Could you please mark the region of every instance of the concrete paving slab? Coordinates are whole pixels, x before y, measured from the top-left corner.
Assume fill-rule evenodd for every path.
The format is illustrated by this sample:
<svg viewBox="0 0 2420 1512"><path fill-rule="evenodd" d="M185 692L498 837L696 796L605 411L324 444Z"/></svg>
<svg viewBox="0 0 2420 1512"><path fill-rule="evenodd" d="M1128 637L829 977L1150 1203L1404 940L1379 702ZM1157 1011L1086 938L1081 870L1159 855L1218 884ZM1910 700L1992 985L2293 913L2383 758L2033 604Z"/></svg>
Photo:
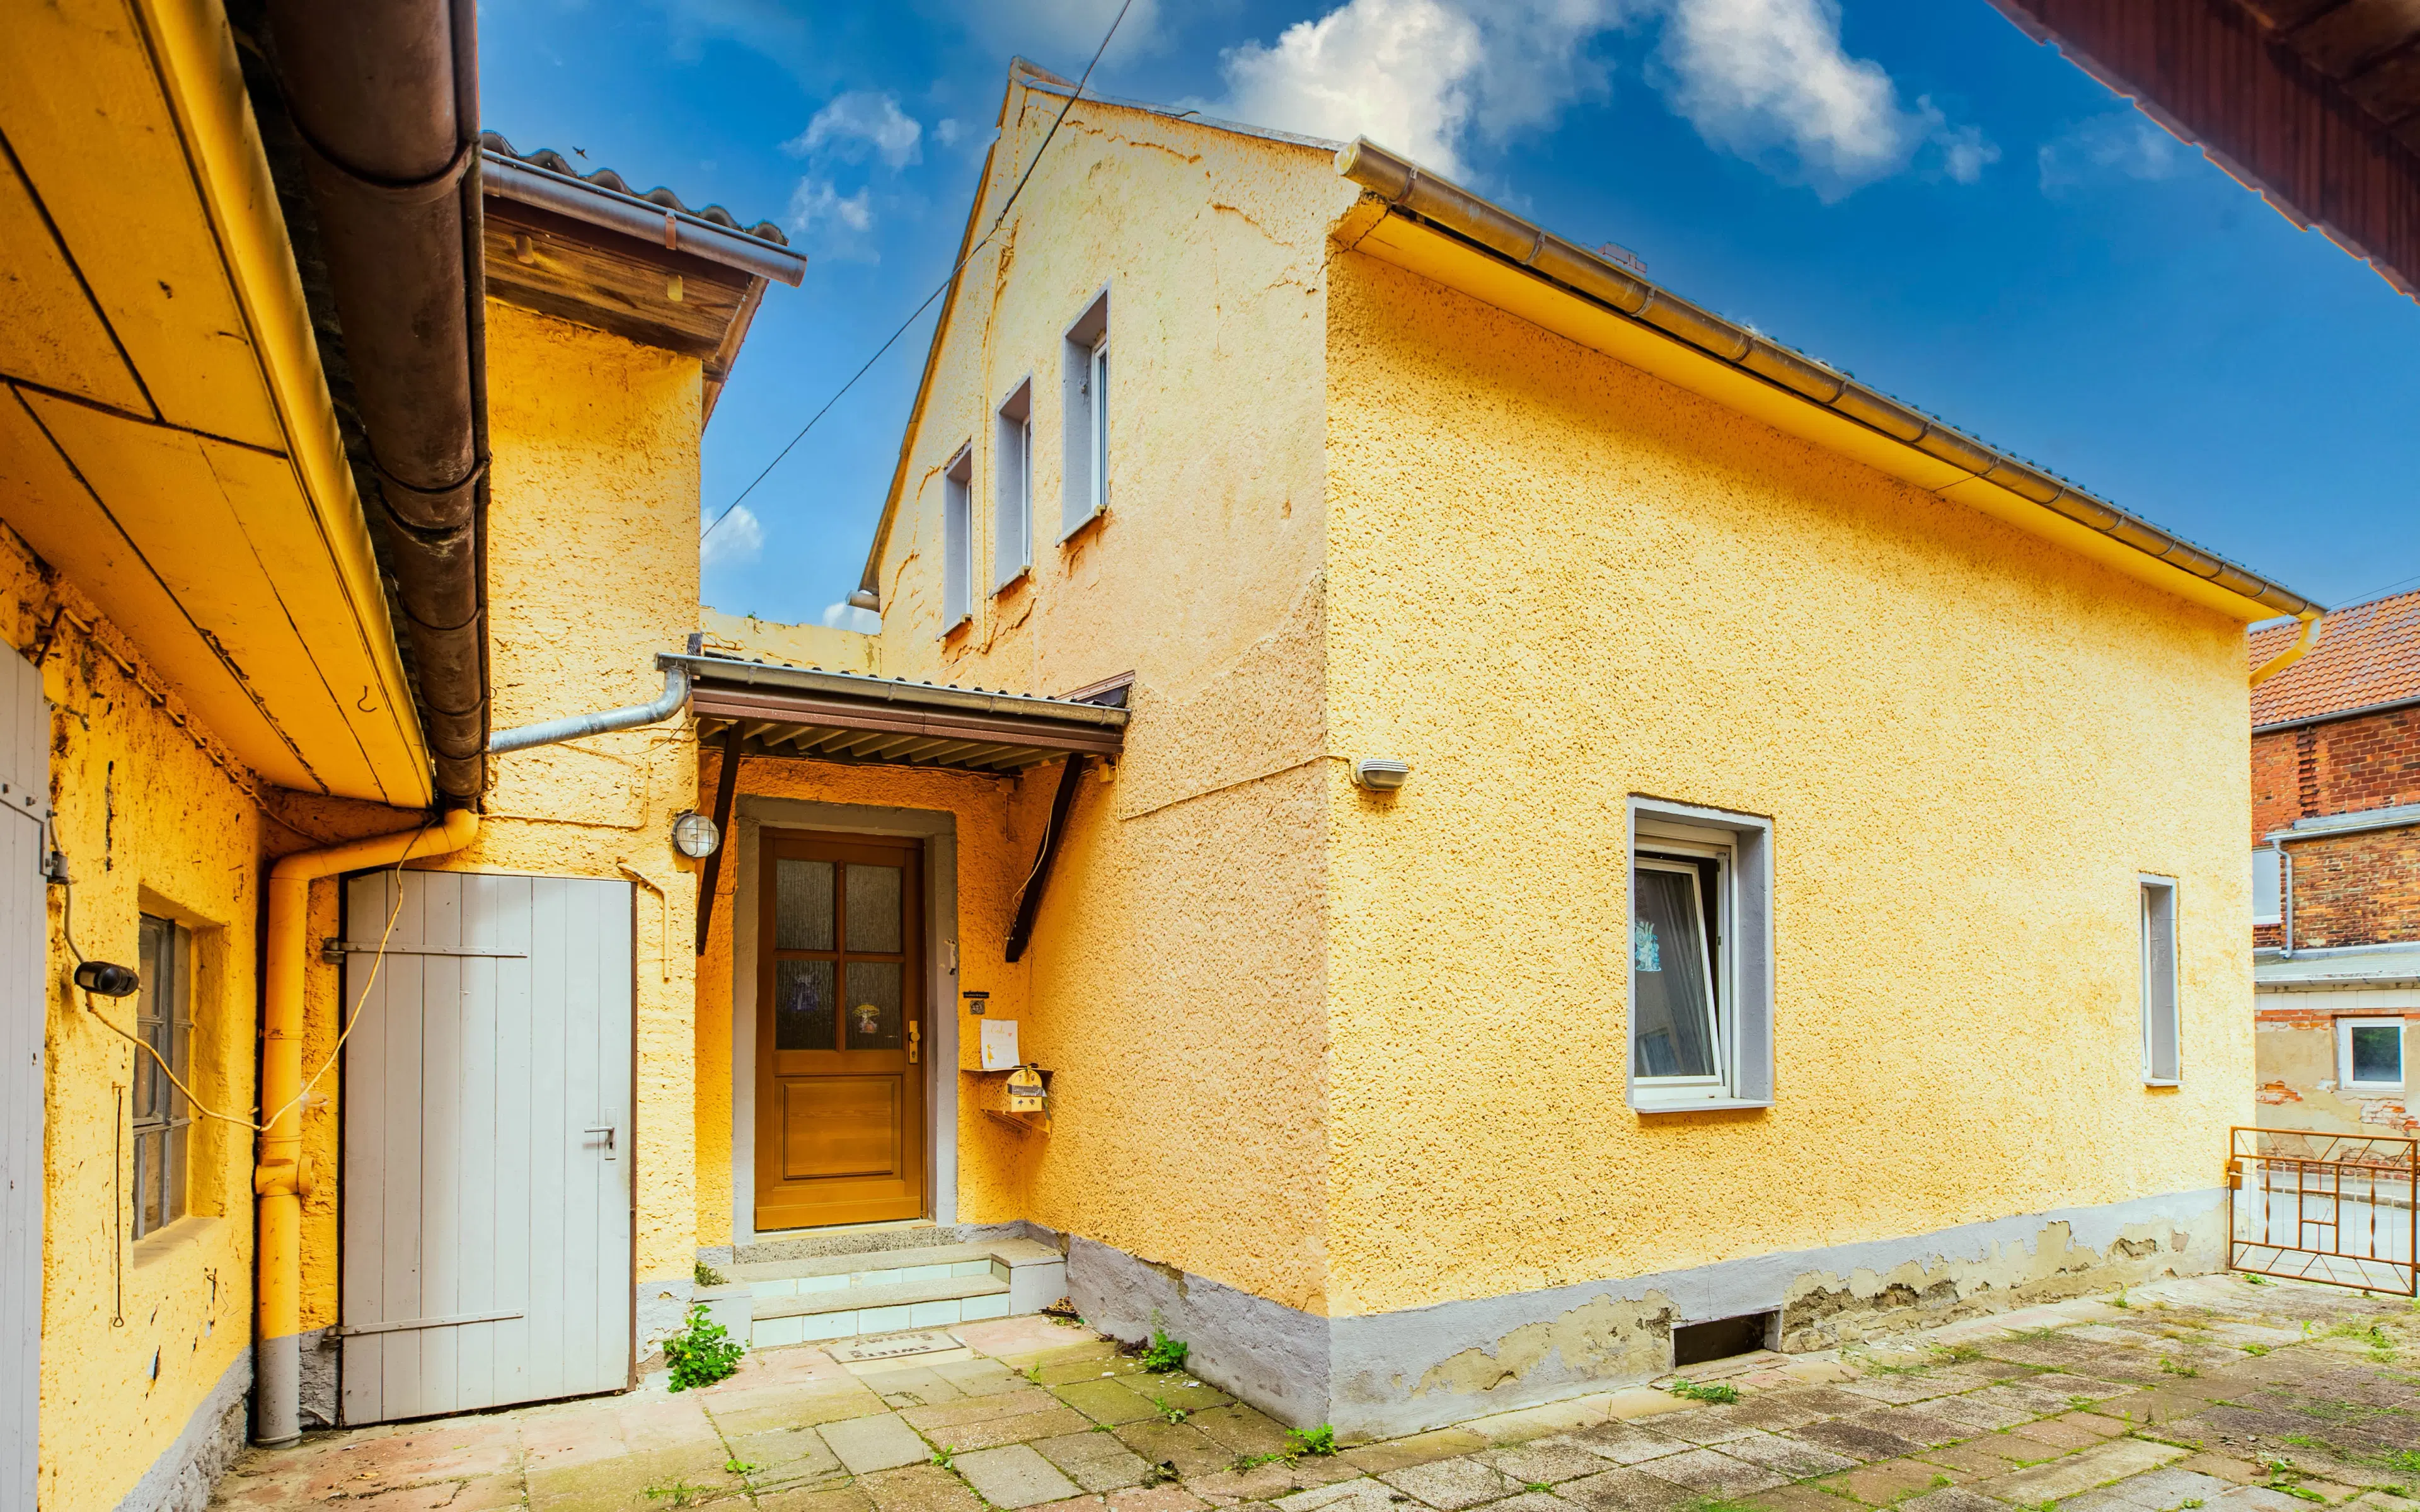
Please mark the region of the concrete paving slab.
<svg viewBox="0 0 2420 1512"><path fill-rule="evenodd" d="M2074 1496L2102 1485L2156 1469L2185 1457L2188 1451L2178 1446L2135 1439L2113 1440L2046 1463L1976 1483L1975 1489L2001 1500L2033 1505Z"/></svg>
<svg viewBox="0 0 2420 1512"><path fill-rule="evenodd" d="M1171 1466L1178 1477L1188 1480L1224 1471L1235 1457L1192 1425L1173 1425L1153 1420L1117 1427L1115 1436L1149 1464ZM1070 1427L1055 1429L1054 1433L1080 1430L1088 1425L1071 1410L1063 1410L1074 1422Z"/></svg>
<svg viewBox="0 0 2420 1512"><path fill-rule="evenodd" d="M1017 1443L957 1456L954 1460L955 1472L991 1505L1012 1509L1037 1505L1078 1494L1078 1487L1029 1444Z"/></svg>
<svg viewBox="0 0 2420 1512"><path fill-rule="evenodd" d="M1575 1512L1574 1505L1549 1493L1527 1491L1493 1504L1488 1512Z"/></svg>
<svg viewBox="0 0 2420 1512"><path fill-rule="evenodd" d="M1633 1465L1688 1449L1690 1445L1684 1441L1626 1422L1610 1422L1599 1426L1576 1430L1565 1437L1572 1443L1602 1458L1624 1465Z"/></svg>
<svg viewBox="0 0 2420 1512"><path fill-rule="evenodd" d="M1500 1445L1524 1443L1606 1421L1603 1404L1591 1398L1581 1398L1485 1416L1461 1425Z"/></svg>
<svg viewBox="0 0 2420 1512"><path fill-rule="evenodd" d="M1897 1504L1905 1512L2005 1512L2004 1506L1990 1498L1960 1487L1951 1487L1933 1490Z"/></svg>
<svg viewBox="0 0 2420 1512"><path fill-rule="evenodd" d="M1889 1460L1843 1472L1812 1483L1834 1493L1872 1505L1885 1505L1905 1497L1946 1487L1942 1483L1950 1479L1936 1467L1919 1460Z"/></svg>
<svg viewBox="0 0 2420 1512"><path fill-rule="evenodd" d="M1395 1507L1408 1503L1411 1498L1375 1479L1360 1477L1282 1496L1271 1504L1280 1512L1392 1512Z"/></svg>
<svg viewBox="0 0 2420 1512"><path fill-rule="evenodd" d="M1240 1457L1284 1452L1289 1446L1284 1427L1253 1408L1239 1402L1193 1413L1187 1423L1224 1448Z"/></svg>
<svg viewBox="0 0 2420 1512"><path fill-rule="evenodd" d="M1074 1381L1049 1388L1050 1395L1093 1421L1114 1426L1159 1417L1159 1410L1137 1388L1145 1378L1097 1378Z"/></svg>
<svg viewBox="0 0 2420 1512"><path fill-rule="evenodd" d="M1606 1459L1572 1443L1548 1440L1482 1451L1472 1457L1500 1472L1521 1485L1552 1484L1603 1473L1606 1468Z"/></svg>
<svg viewBox="0 0 2420 1512"><path fill-rule="evenodd" d="M1461 1512L1466 1508L1509 1497L1521 1491L1524 1487L1500 1471L1475 1458L1458 1457L1394 1469L1378 1473L1377 1478L1440 1512Z"/></svg>
<svg viewBox="0 0 2420 1512"><path fill-rule="evenodd" d="M1047 1410L994 1416L927 1431L929 1437L947 1441L954 1450L981 1450L1085 1430L1094 1426L1081 1414L1064 1406L1054 1405Z"/></svg>
<svg viewBox="0 0 2420 1512"><path fill-rule="evenodd" d="M2171 1466L2122 1480L2108 1488L2112 1495L2152 1512L2171 1512L2190 1500L2209 1501L2233 1489L2234 1483L2211 1475Z"/></svg>
<svg viewBox="0 0 2420 1512"><path fill-rule="evenodd" d="M1488 1446L1485 1437L1463 1428L1444 1428L1400 1439L1357 1446L1343 1452L1339 1458L1365 1472L1375 1474L1405 1467L1474 1453Z"/></svg>
<svg viewBox="0 0 2420 1512"><path fill-rule="evenodd" d="M754 1500L757 1512L876 1512L872 1500L861 1489L851 1486L830 1489L808 1488L756 1493Z"/></svg>
<svg viewBox="0 0 2420 1512"><path fill-rule="evenodd" d="M1112 1435L1087 1431L1036 1441L1032 1446L1086 1491L1098 1492L1141 1485L1152 1467Z"/></svg>
<svg viewBox="0 0 2420 1512"><path fill-rule="evenodd" d="M1682 1485L1701 1495L1729 1499L1784 1484L1792 1477L1760 1465L1704 1448L1648 1461L1639 1468L1648 1473Z"/></svg>
<svg viewBox="0 0 2420 1512"><path fill-rule="evenodd" d="M1678 1484L1636 1469L1622 1468L1582 1479L1561 1483L1557 1489L1558 1496L1587 1512L1669 1512L1697 1501L1699 1494Z"/></svg>
<svg viewBox="0 0 2420 1512"><path fill-rule="evenodd" d="M1892 1433L1842 1419L1824 1419L1790 1430L1788 1436L1859 1461L1887 1459L1919 1453L1928 1446Z"/></svg>
<svg viewBox="0 0 2420 1512"><path fill-rule="evenodd" d="M1849 1458L1783 1435L1758 1432L1720 1444L1717 1452L1764 1467L1792 1479L1803 1479L1853 1468L1856 1461Z"/></svg>
<svg viewBox="0 0 2420 1512"><path fill-rule="evenodd" d="M2219 1512L2308 1512L2309 1504L2263 1487L2237 1486L2206 1503L2206 1506Z"/></svg>
<svg viewBox="0 0 2420 1512"><path fill-rule="evenodd" d="M852 1473L861 1474L908 1465L930 1458L933 1451L909 1424L895 1412L825 1424L815 1428L831 1451Z"/></svg>
<svg viewBox="0 0 2420 1512"><path fill-rule="evenodd" d="M982 1512L982 1501L954 1474L928 1462L861 1476L855 1486L868 1496L877 1512Z"/></svg>

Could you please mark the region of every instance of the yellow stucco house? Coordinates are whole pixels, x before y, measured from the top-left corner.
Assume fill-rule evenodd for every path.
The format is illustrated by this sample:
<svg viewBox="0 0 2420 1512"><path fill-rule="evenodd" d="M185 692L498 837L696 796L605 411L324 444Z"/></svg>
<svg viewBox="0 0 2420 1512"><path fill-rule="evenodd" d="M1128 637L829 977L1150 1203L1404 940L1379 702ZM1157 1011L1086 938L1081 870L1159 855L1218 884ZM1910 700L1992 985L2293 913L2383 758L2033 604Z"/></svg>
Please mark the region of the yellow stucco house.
<svg viewBox="0 0 2420 1512"><path fill-rule="evenodd" d="M693 1303L766 1348L929 1330L1059 1303L1125 1336L1165 1325L1208 1379L1291 1422L1372 1435L1557 1397L1762 1343L1792 1350L2222 1261L2226 1128L2250 1119L2242 624L2313 605L1677 299L1394 157L1090 99L1019 65L859 591L879 636L735 619L698 607L698 438L768 285L805 276L778 233L477 134L467 4L222 10L212 0L68 0L0 33L0 1507L188 1509L242 1441L623 1388Z"/></svg>

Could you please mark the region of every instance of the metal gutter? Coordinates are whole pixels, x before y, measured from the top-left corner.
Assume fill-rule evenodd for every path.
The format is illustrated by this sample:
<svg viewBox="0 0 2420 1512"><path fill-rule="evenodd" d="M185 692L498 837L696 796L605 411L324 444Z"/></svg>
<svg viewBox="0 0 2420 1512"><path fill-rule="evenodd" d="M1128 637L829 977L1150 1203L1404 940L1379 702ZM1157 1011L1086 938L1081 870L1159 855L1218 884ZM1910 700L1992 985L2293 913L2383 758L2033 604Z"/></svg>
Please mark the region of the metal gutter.
<svg viewBox="0 0 2420 1512"><path fill-rule="evenodd" d="M555 173L488 148L480 153L486 193L541 208L795 287L802 284L807 255L743 231L736 231L689 212L673 210L638 196L624 194L577 177Z"/></svg>
<svg viewBox="0 0 2420 1512"><path fill-rule="evenodd" d="M305 0L269 0L264 8L279 94L303 152L303 176L322 247L377 500L380 539L413 655L413 672L442 802L473 805L485 791L489 699L485 535L488 468L474 0L368 0L334 7Z"/></svg>
<svg viewBox="0 0 2420 1512"><path fill-rule="evenodd" d="M2270 832L2262 838L2271 842L2297 841L2420 825L2420 804L2407 804L2381 809L2298 820L2292 826Z"/></svg>
<svg viewBox="0 0 2420 1512"><path fill-rule="evenodd" d="M663 666L686 668L693 688L706 683L755 687L867 703L888 704L908 709L979 715L1013 719L1089 725L1109 730L1123 730L1131 717L1126 709L1088 702L1074 702L1046 698L706 656L667 655L658 658Z"/></svg>
<svg viewBox="0 0 2420 1512"><path fill-rule="evenodd" d="M1682 299L1622 267L1559 238L1364 138L1347 144L1336 156L1337 172L1378 197L1389 210L1427 223L1572 294L1657 330L1765 382L1817 405L2247 601L2288 614L2317 614L2320 606L1858 383L1847 376Z"/></svg>

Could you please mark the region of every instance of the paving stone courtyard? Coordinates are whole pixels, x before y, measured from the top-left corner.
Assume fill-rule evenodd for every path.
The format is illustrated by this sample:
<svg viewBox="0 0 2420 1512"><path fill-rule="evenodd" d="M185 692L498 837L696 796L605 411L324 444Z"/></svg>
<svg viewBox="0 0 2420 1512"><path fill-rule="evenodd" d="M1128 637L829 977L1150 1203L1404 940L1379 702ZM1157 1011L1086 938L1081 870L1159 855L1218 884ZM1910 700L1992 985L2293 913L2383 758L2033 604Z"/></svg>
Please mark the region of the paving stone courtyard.
<svg viewBox="0 0 2420 1512"><path fill-rule="evenodd" d="M1013 1318L951 1329L963 1349L846 1366L817 1346L765 1350L715 1387L672 1394L658 1376L629 1395L315 1436L286 1451L250 1451L219 1487L211 1506L634 1512L712 1505L782 1512L981 1512L986 1507L1073 1512L1854 1512L1859 1505L1920 1511L2301 1512L2319 1504L2420 1512L2420 1311L2411 1301L2221 1274L1996 1316L1845 1351L1758 1359L1722 1379L1739 1399L1714 1405L1642 1385L1322 1455L1293 1454L1280 1426L1188 1374L1149 1374L1112 1342L1047 1318Z"/></svg>

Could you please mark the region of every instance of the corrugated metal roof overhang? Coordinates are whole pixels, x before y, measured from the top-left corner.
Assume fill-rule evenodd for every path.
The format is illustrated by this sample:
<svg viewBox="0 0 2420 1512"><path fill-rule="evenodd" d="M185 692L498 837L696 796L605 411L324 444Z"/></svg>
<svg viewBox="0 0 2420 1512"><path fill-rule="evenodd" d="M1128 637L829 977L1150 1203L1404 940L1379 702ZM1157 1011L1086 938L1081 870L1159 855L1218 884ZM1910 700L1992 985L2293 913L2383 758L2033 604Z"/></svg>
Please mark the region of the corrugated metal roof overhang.
<svg viewBox="0 0 2420 1512"><path fill-rule="evenodd" d="M1006 773L1073 754L1113 756L1122 752L1128 711L1105 705L702 656L665 658L689 667L691 678L690 710L704 739L720 741L737 727L747 753L830 761Z"/></svg>

